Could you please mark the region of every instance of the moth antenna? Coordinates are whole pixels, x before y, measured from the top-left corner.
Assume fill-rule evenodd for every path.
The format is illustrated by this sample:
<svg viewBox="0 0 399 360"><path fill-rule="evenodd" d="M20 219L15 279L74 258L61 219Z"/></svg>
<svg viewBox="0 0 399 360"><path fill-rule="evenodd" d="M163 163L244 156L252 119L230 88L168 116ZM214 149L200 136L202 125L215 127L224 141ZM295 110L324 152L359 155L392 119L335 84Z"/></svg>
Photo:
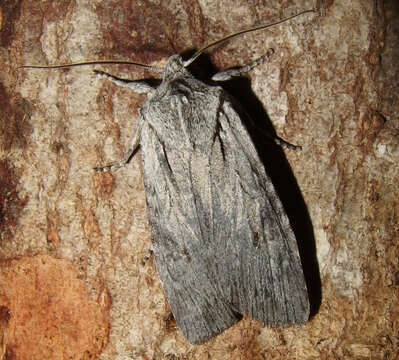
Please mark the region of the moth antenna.
<svg viewBox="0 0 399 360"><path fill-rule="evenodd" d="M267 24L254 27L236 32L228 35L220 39L207 44L198 50L191 58L184 62L184 66L187 67L200 55L207 49L215 45L226 41L232 38L246 33L263 29L273 26L277 25L290 20L296 17L307 13L316 12L316 10L312 9L303 11L291 16L277 21L272 23Z"/></svg>
<svg viewBox="0 0 399 360"><path fill-rule="evenodd" d="M165 69L157 67L136 62L129 61L105 60L99 60L97 61L89 61L73 63L66 64L52 65L25 65L17 67L17 69L27 68L32 69L56 69L73 67L90 65L105 64L123 64L139 66L159 72L161 72Z"/></svg>

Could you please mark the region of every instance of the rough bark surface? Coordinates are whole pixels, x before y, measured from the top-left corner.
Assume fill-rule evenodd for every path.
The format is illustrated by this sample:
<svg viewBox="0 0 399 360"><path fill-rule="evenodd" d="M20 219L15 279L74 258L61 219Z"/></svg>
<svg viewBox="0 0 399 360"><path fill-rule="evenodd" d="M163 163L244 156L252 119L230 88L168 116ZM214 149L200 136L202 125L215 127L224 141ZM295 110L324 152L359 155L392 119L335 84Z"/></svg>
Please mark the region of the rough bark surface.
<svg viewBox="0 0 399 360"><path fill-rule="evenodd" d="M276 359L395 359L399 350L398 313L399 163L399 6L396 1L346 0L280 2L199 0L145 1L94 1L84 0L48 2L8 0L0 2L0 138L0 287L0 359L44 359L31 354L52 354L52 359L173 359ZM290 142L302 146L302 152L271 152L266 163L298 237L312 304L312 319L302 327L264 328L246 318L216 338L200 346L189 345L174 323L152 259L143 262L151 245L140 161L134 158L128 167L111 174L95 174L92 168L121 158L133 133L145 97L96 78L90 67L56 70L15 70L22 64L50 64L109 58L134 60L150 64L162 64L173 53L183 53L232 32L287 16L317 6L319 15L310 15L273 28L238 38L211 51L210 58L217 69L246 64L273 48L274 59L250 72L250 82L233 83L230 89L255 120ZM152 74L136 68L95 66L99 69L127 78L150 78ZM19 335L28 332L45 334L47 341L36 341Z"/></svg>

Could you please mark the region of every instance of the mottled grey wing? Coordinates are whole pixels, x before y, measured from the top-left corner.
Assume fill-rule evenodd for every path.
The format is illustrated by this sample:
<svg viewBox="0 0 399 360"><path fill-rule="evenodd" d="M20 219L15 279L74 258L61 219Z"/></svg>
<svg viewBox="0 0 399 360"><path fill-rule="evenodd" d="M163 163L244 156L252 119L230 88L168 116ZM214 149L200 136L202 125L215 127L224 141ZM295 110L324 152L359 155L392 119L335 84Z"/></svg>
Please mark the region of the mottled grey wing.
<svg viewBox="0 0 399 360"><path fill-rule="evenodd" d="M228 236L225 240L226 246L237 261L224 264L231 276L232 292L231 297L233 306L240 312L260 321L264 324L277 325L299 324L307 321L309 316L309 301L296 239L290 225L289 221L272 183L267 175L251 140L237 113L229 102L225 100L219 120L221 125L220 135L225 157L225 180L220 180L233 185L229 191L235 195L235 204L231 206L228 215L232 220Z"/></svg>
<svg viewBox="0 0 399 360"><path fill-rule="evenodd" d="M288 324L305 322L308 317L308 299L295 238L281 204L240 118L228 100L222 98L214 102L215 109L194 112L197 123L216 122L215 131L207 147L190 148L165 144L151 125L145 121L141 136L145 185L154 250L158 272L177 323L189 341L195 343L204 342L231 326L241 318L240 314L247 314L265 324ZM182 101L179 114L185 117L193 109L189 109L191 102Z"/></svg>

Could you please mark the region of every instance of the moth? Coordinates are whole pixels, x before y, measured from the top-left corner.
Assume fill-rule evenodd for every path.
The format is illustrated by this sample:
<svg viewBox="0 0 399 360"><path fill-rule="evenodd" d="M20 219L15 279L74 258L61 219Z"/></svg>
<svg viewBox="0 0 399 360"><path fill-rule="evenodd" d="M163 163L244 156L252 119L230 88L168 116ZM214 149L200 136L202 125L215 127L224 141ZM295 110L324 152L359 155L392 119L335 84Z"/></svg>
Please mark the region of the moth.
<svg viewBox="0 0 399 360"><path fill-rule="evenodd" d="M109 171L125 165L133 156L136 150L141 147L145 189L156 265L168 301L179 328L191 343L198 344L207 341L233 325L245 314L265 325L303 324L309 318L309 300L296 239L285 211L252 141L243 118L243 109L217 83L243 74L271 56L273 51L269 50L265 56L246 66L221 72L212 77L213 84L201 82L191 74L188 67L204 49L240 33L237 33L206 46L185 62L180 55L171 55L163 72L161 83L156 87L144 81L126 81L100 71L96 73L116 84L147 95L147 100L141 109L136 132L132 139L130 148L123 160L117 164L95 169L99 171Z"/></svg>

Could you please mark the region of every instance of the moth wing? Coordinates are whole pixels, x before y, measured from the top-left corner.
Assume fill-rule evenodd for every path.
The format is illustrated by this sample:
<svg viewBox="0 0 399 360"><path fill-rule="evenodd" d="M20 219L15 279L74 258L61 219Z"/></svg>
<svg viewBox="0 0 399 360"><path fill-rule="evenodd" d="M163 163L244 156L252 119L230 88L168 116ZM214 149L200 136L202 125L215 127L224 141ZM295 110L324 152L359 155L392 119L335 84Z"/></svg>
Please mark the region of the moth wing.
<svg viewBox="0 0 399 360"><path fill-rule="evenodd" d="M225 158L223 178L219 180L226 184L232 184L229 189L224 190L225 198L229 192L234 198L234 204L220 205L220 209L231 218L231 225L223 230L228 234L221 242L229 250L230 258L236 260L225 263L225 272L230 275L231 289L225 292L225 298L229 297L233 299L233 306L242 314L246 314L264 324L277 325L299 324L307 321L309 316L309 301L296 239L284 209L271 181L265 172L264 167L241 119L230 102L224 101L219 119L221 126L220 135Z"/></svg>
<svg viewBox="0 0 399 360"><path fill-rule="evenodd" d="M141 137L143 153L144 178L156 264L167 298L177 322L187 339L193 343L201 343L213 337L234 324L244 313L266 324L289 324L306 322L309 309L307 294L295 237L280 201L246 130L229 100L222 99L212 111L196 111L197 122L217 121L219 125L207 151L181 150L166 147L152 127L145 122Z"/></svg>
<svg viewBox="0 0 399 360"><path fill-rule="evenodd" d="M166 149L155 132L148 123L144 123L141 136L144 176L149 217L156 265L166 296L178 325L187 339L192 343L201 343L210 339L236 323L242 316L233 309L229 301L219 289L222 274L219 274L219 279L215 279L215 247L212 243L212 236L207 235L205 229L212 219L202 208L208 208L209 200L205 199L210 193L210 189L201 195L201 186L195 185L189 164L195 163L199 164L206 159L185 153ZM197 169L205 169L202 163Z"/></svg>

